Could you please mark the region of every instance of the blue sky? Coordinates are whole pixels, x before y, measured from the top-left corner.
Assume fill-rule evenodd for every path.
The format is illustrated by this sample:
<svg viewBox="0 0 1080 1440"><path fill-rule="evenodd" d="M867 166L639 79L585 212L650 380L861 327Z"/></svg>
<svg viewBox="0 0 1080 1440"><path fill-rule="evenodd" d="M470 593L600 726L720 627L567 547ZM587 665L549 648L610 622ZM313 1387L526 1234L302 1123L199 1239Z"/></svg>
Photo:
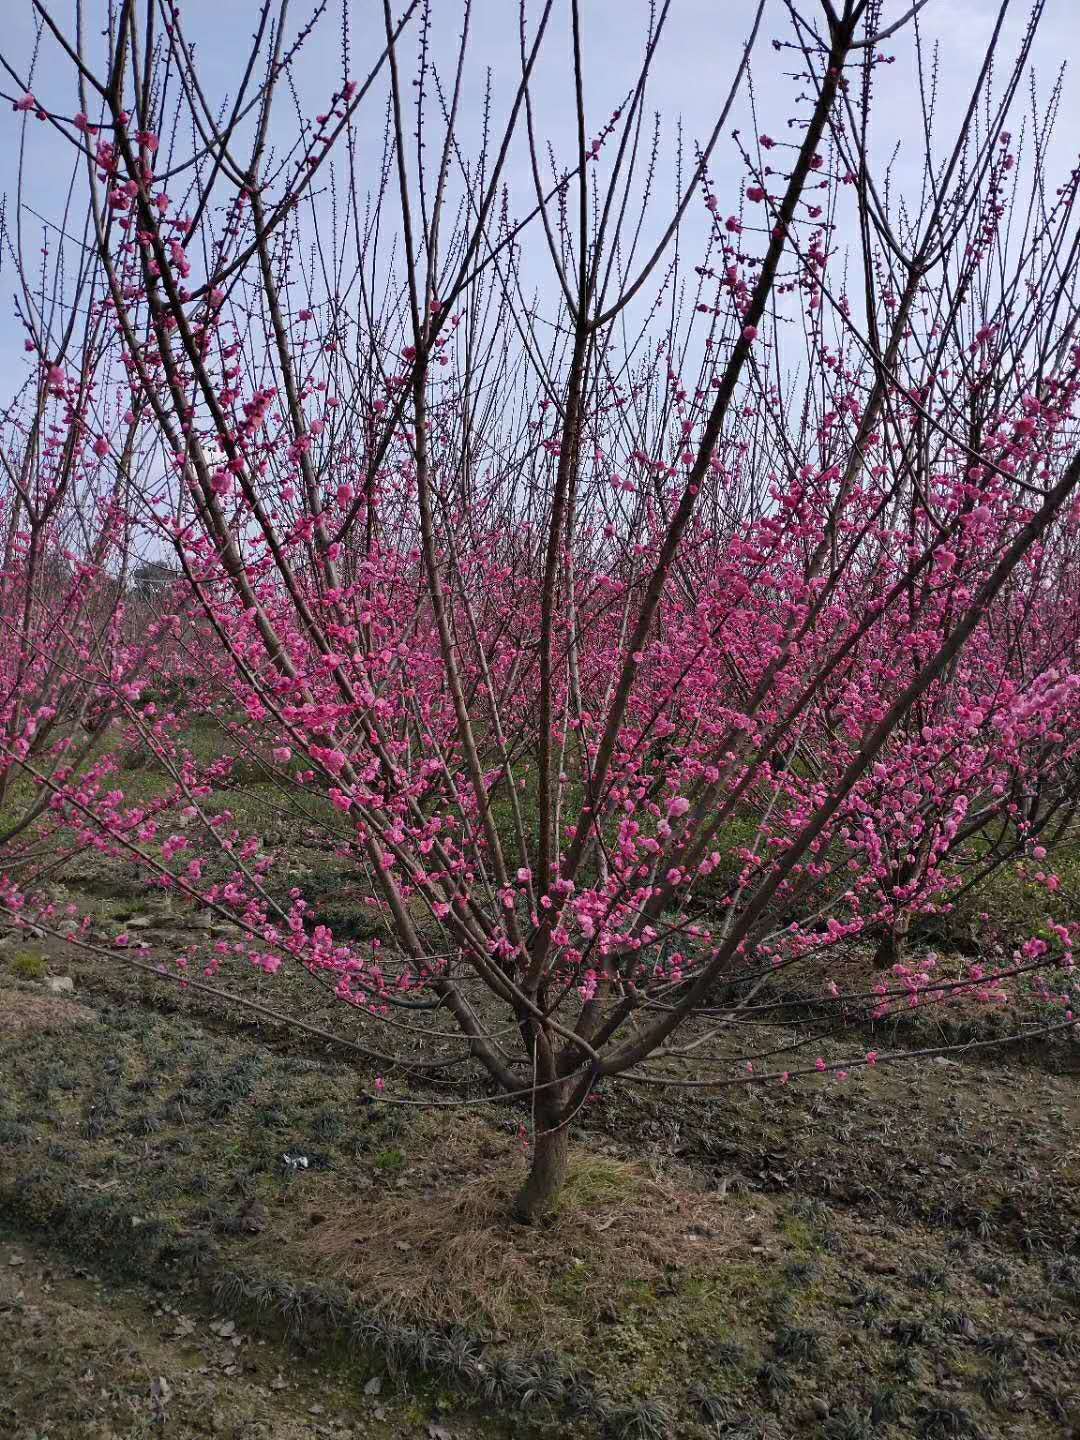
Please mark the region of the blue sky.
<svg viewBox="0 0 1080 1440"><path fill-rule="evenodd" d="M727 92L755 6L748 0L674 0L667 36L654 71L650 105L664 113L669 146L679 121L688 146L707 134ZM598 127L632 82L648 15L647 0L584 0L589 123ZM919 17L925 43L941 43L940 132L947 136L965 99L998 10L998 0L931 0ZM313 116L342 79L340 4L350 9L352 76L365 74L381 34L381 0L331 0L330 13L299 57L295 78L303 110ZM256 0L185 0L181 8L186 34L198 47L205 91L219 103L233 93L258 8ZM511 95L518 71L516 0L475 0L472 25L473 49L466 94L465 129L477 131L485 68L493 71L497 114ZM35 53L35 22L30 0L5 0L0 52L21 77L33 73L33 91L46 106L71 114L77 109L70 65L48 37ZM792 113L791 51L776 55L769 43L774 35L791 35L781 0L769 0L753 67L756 126L744 95L731 123L783 137ZM561 2L534 89L540 131L561 156L571 156L574 142L568 10ZM905 34L885 46L899 61L879 74L875 138L880 157L901 144L900 175L919 141L910 37ZM30 120L24 137L28 200L39 215L58 222L63 213L73 158L46 126ZM1046 92L1080 36L1078 0L1049 0L1033 58L1041 92ZM0 269L0 390L6 395L27 369L20 330L11 317L14 277L9 258ZM7 194L9 223L18 173L22 120L5 105L0 110L0 190ZM1080 107L1074 86L1066 87L1051 168L1066 171L1073 163L1080 130ZM734 146L724 136L713 169L722 209L736 209L742 170ZM435 0L432 51L448 69L460 14L459 0ZM508 170L512 206L523 210L531 203L532 181L520 150ZM89 51L101 53L100 29L93 21L108 14L107 0L83 0ZM1023 30L1029 7L1015 2L1005 26L1006 53L1011 52ZM24 211L23 238L28 256L41 244L41 220ZM366 152L374 164L381 138L381 103L367 110L372 127ZM73 0L50 0L57 22L72 27ZM907 10L910 0L885 0L885 23ZM295 129L295 117L282 106L277 133L282 137ZM670 147L660 168L661 186L673 190ZM289 23L299 29L311 9L293 2ZM15 96L15 82L3 75L0 90ZM803 0L807 15L818 9L812 0Z"/></svg>

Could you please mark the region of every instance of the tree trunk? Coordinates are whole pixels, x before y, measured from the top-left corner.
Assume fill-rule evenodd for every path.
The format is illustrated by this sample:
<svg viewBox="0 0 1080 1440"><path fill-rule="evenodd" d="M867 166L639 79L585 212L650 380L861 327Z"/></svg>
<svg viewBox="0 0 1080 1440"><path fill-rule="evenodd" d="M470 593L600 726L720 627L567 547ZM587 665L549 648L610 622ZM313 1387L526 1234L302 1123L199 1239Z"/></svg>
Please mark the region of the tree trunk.
<svg viewBox="0 0 1080 1440"><path fill-rule="evenodd" d="M883 935L876 952L874 962L877 969L888 969L905 958L907 946L907 938L910 925L909 917L902 915L896 918L892 927Z"/></svg>
<svg viewBox="0 0 1080 1440"><path fill-rule="evenodd" d="M565 1181L568 1165L568 1129L560 1104L547 1101L537 1106L534 1141L530 1171L512 1205L512 1215L518 1222L531 1224L536 1222L552 1211Z"/></svg>

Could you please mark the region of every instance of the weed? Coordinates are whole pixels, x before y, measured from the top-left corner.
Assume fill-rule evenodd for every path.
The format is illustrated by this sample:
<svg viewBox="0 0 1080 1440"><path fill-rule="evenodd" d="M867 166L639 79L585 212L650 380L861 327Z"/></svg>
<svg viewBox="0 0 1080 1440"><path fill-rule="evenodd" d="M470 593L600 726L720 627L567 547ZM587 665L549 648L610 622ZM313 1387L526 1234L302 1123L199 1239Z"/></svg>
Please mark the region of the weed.
<svg viewBox="0 0 1080 1440"><path fill-rule="evenodd" d="M977 1280L994 1291L1000 1291L1006 1288L1011 1280L1010 1272L1007 1266L1000 1262L987 1262L975 1266L973 1273Z"/></svg>
<svg viewBox="0 0 1080 1440"><path fill-rule="evenodd" d="M821 1356L820 1338L815 1331L799 1327L784 1327L777 1331L774 1341L774 1347L777 1355L798 1364L807 1364L820 1362Z"/></svg>
<svg viewBox="0 0 1080 1440"><path fill-rule="evenodd" d="M522 1389L532 1383L534 1373L519 1359L512 1356L499 1356L491 1364L482 1378L481 1391L484 1398L496 1404L514 1404Z"/></svg>
<svg viewBox="0 0 1080 1440"><path fill-rule="evenodd" d="M1053 1287L1067 1298L1080 1297L1080 1261L1069 1257L1047 1259L1045 1266L1047 1277Z"/></svg>
<svg viewBox="0 0 1080 1440"><path fill-rule="evenodd" d="M943 1332L968 1338L974 1338L976 1331L975 1322L966 1311L946 1309L939 1312L937 1317L938 1323Z"/></svg>
<svg viewBox="0 0 1080 1440"><path fill-rule="evenodd" d="M798 1260L787 1261L783 1269L784 1278L793 1285L804 1284L813 1279L818 1270L818 1266L814 1261Z"/></svg>
<svg viewBox="0 0 1080 1440"><path fill-rule="evenodd" d="M482 1350L476 1338L461 1327L452 1327L445 1332L437 1334L435 1338L435 1366L450 1382L466 1378L474 1381L482 1369Z"/></svg>
<svg viewBox="0 0 1080 1440"><path fill-rule="evenodd" d="M908 1349L904 1349L892 1356L891 1365L894 1372L900 1379L909 1380L915 1380L919 1378L922 1372L918 1356Z"/></svg>
<svg viewBox="0 0 1080 1440"><path fill-rule="evenodd" d="M983 1353L1000 1362L1009 1362L1018 1363L1021 1357L1020 1347L1013 1335L997 1332L980 1338L977 1342L977 1348Z"/></svg>
<svg viewBox="0 0 1080 1440"><path fill-rule="evenodd" d="M47 971L47 961L45 956L42 952L32 949L22 949L13 953L8 962L8 968L15 978L30 981L42 980Z"/></svg>
<svg viewBox="0 0 1080 1440"><path fill-rule="evenodd" d="M758 1369L757 1376L758 1383L772 1400L790 1391L793 1387L793 1379L787 1368L778 1359L766 1358Z"/></svg>
<svg viewBox="0 0 1080 1440"><path fill-rule="evenodd" d="M33 1132L27 1125L8 1120L0 1120L0 1147L6 1146L15 1147L30 1147L33 1143Z"/></svg>
<svg viewBox="0 0 1080 1440"><path fill-rule="evenodd" d="M872 1440L875 1429L875 1424L870 1414L844 1405L833 1411L824 1422L822 1433L826 1440Z"/></svg>
<svg viewBox="0 0 1080 1440"><path fill-rule="evenodd" d="M877 1312L887 1307L890 1298L886 1292L877 1287L860 1285L853 1292L851 1303L854 1308L869 1312Z"/></svg>
<svg viewBox="0 0 1080 1440"><path fill-rule="evenodd" d="M522 1387L517 1398L517 1407L522 1410L532 1409L538 1406L551 1408L560 1404L565 1396L565 1388L562 1378L544 1366L533 1371L530 1379Z"/></svg>
<svg viewBox="0 0 1080 1440"><path fill-rule="evenodd" d="M937 1265L926 1265L911 1274L911 1284L916 1290L937 1291L944 1289L948 1283L947 1273L944 1267Z"/></svg>
<svg viewBox="0 0 1080 1440"><path fill-rule="evenodd" d="M606 1433L614 1440L664 1440L671 1432L671 1418L665 1408L657 1402L646 1400L632 1405L618 1407L612 1410L607 1418Z"/></svg>
<svg viewBox="0 0 1080 1440"><path fill-rule="evenodd" d="M710 1391L703 1386L696 1383L690 1387L689 1395L690 1401L708 1423L718 1425L730 1419L734 1408L730 1399L726 1396Z"/></svg>
<svg viewBox="0 0 1080 1440"><path fill-rule="evenodd" d="M978 1390L987 1403L995 1407L1003 1407L1008 1402L1013 1384L1013 1372L1009 1365L998 1362L978 1380Z"/></svg>
<svg viewBox="0 0 1080 1440"><path fill-rule="evenodd" d="M932 1401L921 1405L916 1412L920 1436L925 1440L948 1440L948 1437L974 1435L976 1429L972 1416L964 1407L942 1397L936 1397Z"/></svg>
<svg viewBox="0 0 1080 1440"><path fill-rule="evenodd" d="M935 1328L928 1322L918 1318L902 1318L893 1322L888 1331L890 1337L902 1346L928 1346L937 1338Z"/></svg>
<svg viewBox="0 0 1080 1440"><path fill-rule="evenodd" d="M903 1409L902 1393L896 1386L887 1386L876 1389L870 1397L870 1414L874 1424L883 1425L899 1419Z"/></svg>
<svg viewBox="0 0 1080 1440"><path fill-rule="evenodd" d="M564 1408L569 1416L584 1419L599 1419L611 1409L607 1400L598 1390L591 1376L583 1374L575 1374L567 1381L564 1399Z"/></svg>
<svg viewBox="0 0 1080 1440"><path fill-rule="evenodd" d="M724 1340L715 1343L711 1348L710 1353L711 1357L719 1367L741 1368L745 1360L745 1350L738 1342L731 1340Z"/></svg>
<svg viewBox="0 0 1080 1440"><path fill-rule="evenodd" d="M340 1139L345 1129L345 1121L340 1111L333 1107L325 1107L316 1113L311 1122L311 1131L316 1138L324 1142L332 1142Z"/></svg>
<svg viewBox="0 0 1080 1440"><path fill-rule="evenodd" d="M401 1149L394 1147L388 1147L378 1152L374 1157L373 1163L377 1169L388 1174L396 1174L404 1168L406 1161L406 1156Z"/></svg>

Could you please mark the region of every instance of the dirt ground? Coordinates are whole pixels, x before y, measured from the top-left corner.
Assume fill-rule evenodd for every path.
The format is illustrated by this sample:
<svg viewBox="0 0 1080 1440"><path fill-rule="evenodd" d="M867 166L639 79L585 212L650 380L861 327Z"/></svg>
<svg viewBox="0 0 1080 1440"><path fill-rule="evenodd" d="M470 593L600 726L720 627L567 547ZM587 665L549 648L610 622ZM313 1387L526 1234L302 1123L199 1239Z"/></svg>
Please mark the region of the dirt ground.
<svg viewBox="0 0 1080 1440"><path fill-rule="evenodd" d="M111 951L117 933L137 934L146 962L168 964L182 946L228 940L228 926L203 927L120 865L104 871L92 857L69 864L55 898L93 916L98 955L26 931L0 934L0 1440L217 1436L287 1440L302 1436L469 1440L528 1435L636 1440L1080 1440L1080 1042L1070 1033L1034 1046L979 1049L777 1086L689 1092L612 1087L595 1095L572 1134L571 1182L551 1223L526 1232L508 1222L508 1199L524 1172L527 1111L489 1104L483 1086L464 1077L438 1089L387 1070L385 1103L371 1104L375 1072L345 1047L290 1027L288 1016L357 1042L365 1022L303 973L268 978L246 966L221 976L221 985L284 1014L286 1023L124 966ZM883 1025L809 1012L806 1053L841 1062L853 1046L884 1051L979 1042L1045 1016L1034 990L1011 1013L920 1012ZM291 859L287 877L313 895L318 919L361 935L378 928L351 878L299 828L276 837ZM229 797L234 809L260 800L251 786ZM453 1098L471 1107L424 1109Z"/></svg>
<svg viewBox="0 0 1080 1440"><path fill-rule="evenodd" d="M179 1294L171 1300L137 1283L114 1284L57 1256L53 1249L0 1233L0 1434L7 1440L140 1440L144 1437L215 1437L219 1440L477 1440L506 1432L455 1416L449 1423L423 1417L417 1404L380 1385L378 1394L367 1394L347 1377L320 1366L318 1357L250 1333Z"/></svg>
<svg viewBox="0 0 1080 1440"><path fill-rule="evenodd" d="M0 1037L0 1218L7 1229L0 1253L0 1434L18 1440L147 1435L467 1437L498 1434L607 1435L625 1440L720 1436L733 1440L967 1436L1004 1440L1080 1435L1080 1083L1058 1063L935 1063L826 1082L671 1102L602 1094L575 1135L571 1182L552 1224L526 1232L506 1220L506 1202L524 1167L519 1116L489 1107L450 1113L357 1102L368 1080L336 1055L295 1051L230 1020L120 998L84 973L74 996L43 994L47 979L0 981L0 1008L10 1019ZM359 1360L307 1333L287 1344L269 1311L284 1292L289 1315L322 1290L361 1306L382 1339ZM438 1377L438 1344L451 1326L476 1344L482 1383L463 1387ZM610 1419L572 1428L562 1406L576 1385L595 1387ZM419 1370L384 1364L378 1346L403 1335Z"/></svg>

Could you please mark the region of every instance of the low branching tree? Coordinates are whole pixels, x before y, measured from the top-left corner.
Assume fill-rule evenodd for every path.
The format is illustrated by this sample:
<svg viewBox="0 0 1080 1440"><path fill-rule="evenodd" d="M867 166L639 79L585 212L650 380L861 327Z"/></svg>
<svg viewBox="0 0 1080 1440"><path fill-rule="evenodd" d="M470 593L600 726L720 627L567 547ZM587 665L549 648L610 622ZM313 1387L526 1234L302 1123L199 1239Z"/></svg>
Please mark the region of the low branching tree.
<svg viewBox="0 0 1080 1440"><path fill-rule="evenodd" d="M673 159L650 115L650 84L673 4L656 5L620 103L594 114L585 9L577 0L543 0L519 12L519 70L505 95L484 91L478 128L470 46L479 19L462 0L457 48L436 46L427 3L385 4L369 74L344 76L310 118L294 81L320 25L289 32L285 5L265 0L232 95L214 98L175 8L123 0L101 41L59 7L35 0L42 46L70 68L70 90L7 65L16 117L69 145L87 207L86 286L51 298L57 313L88 313L94 336L57 424L57 455L93 451L123 476L122 522L161 581L140 591L153 670L112 689L122 734L171 778L152 815L84 766L60 773L20 749L30 700L13 684L7 744L77 846L134 859L155 882L238 925L231 962L300 967L368 1018L371 1053L405 1072L469 1060L533 1114L532 1166L514 1208L526 1220L551 1207L566 1174L568 1129L598 1084L737 1085L816 1069L807 1030L763 1051L755 1036L769 1015L831 1011L834 1025L919 1005L1006 997L1013 976L1072 963L1048 848L1068 833L1076 801L1078 672L1077 170L1056 185L1045 173L1048 111L1012 121L1038 16L1007 56L998 19L951 134L938 114L936 61L924 59L924 6L833 0L757 7L708 134ZM246 832L210 802L239 757L256 766L368 891L381 934L368 944L333 934L278 868L270 834ZM974 957L947 973L903 950L913 920L942 914L1004 862L1025 864L1046 893L1047 929L1010 955ZM908 66L919 157L881 163L870 119L892 46ZM752 65L792 69L792 113L768 134L733 130L741 181L714 178L734 118L752 108ZM574 143L547 142L537 79L551 50L563 54ZM209 714L230 738L230 752L199 760L186 727ZM124 394L109 429L92 413L106 373L122 373ZM70 667L85 685L98 653L72 626ZM877 1062L851 1028L848 1067ZM32 331L44 395L54 358ZM8 879L5 904L26 905L32 883Z"/></svg>

